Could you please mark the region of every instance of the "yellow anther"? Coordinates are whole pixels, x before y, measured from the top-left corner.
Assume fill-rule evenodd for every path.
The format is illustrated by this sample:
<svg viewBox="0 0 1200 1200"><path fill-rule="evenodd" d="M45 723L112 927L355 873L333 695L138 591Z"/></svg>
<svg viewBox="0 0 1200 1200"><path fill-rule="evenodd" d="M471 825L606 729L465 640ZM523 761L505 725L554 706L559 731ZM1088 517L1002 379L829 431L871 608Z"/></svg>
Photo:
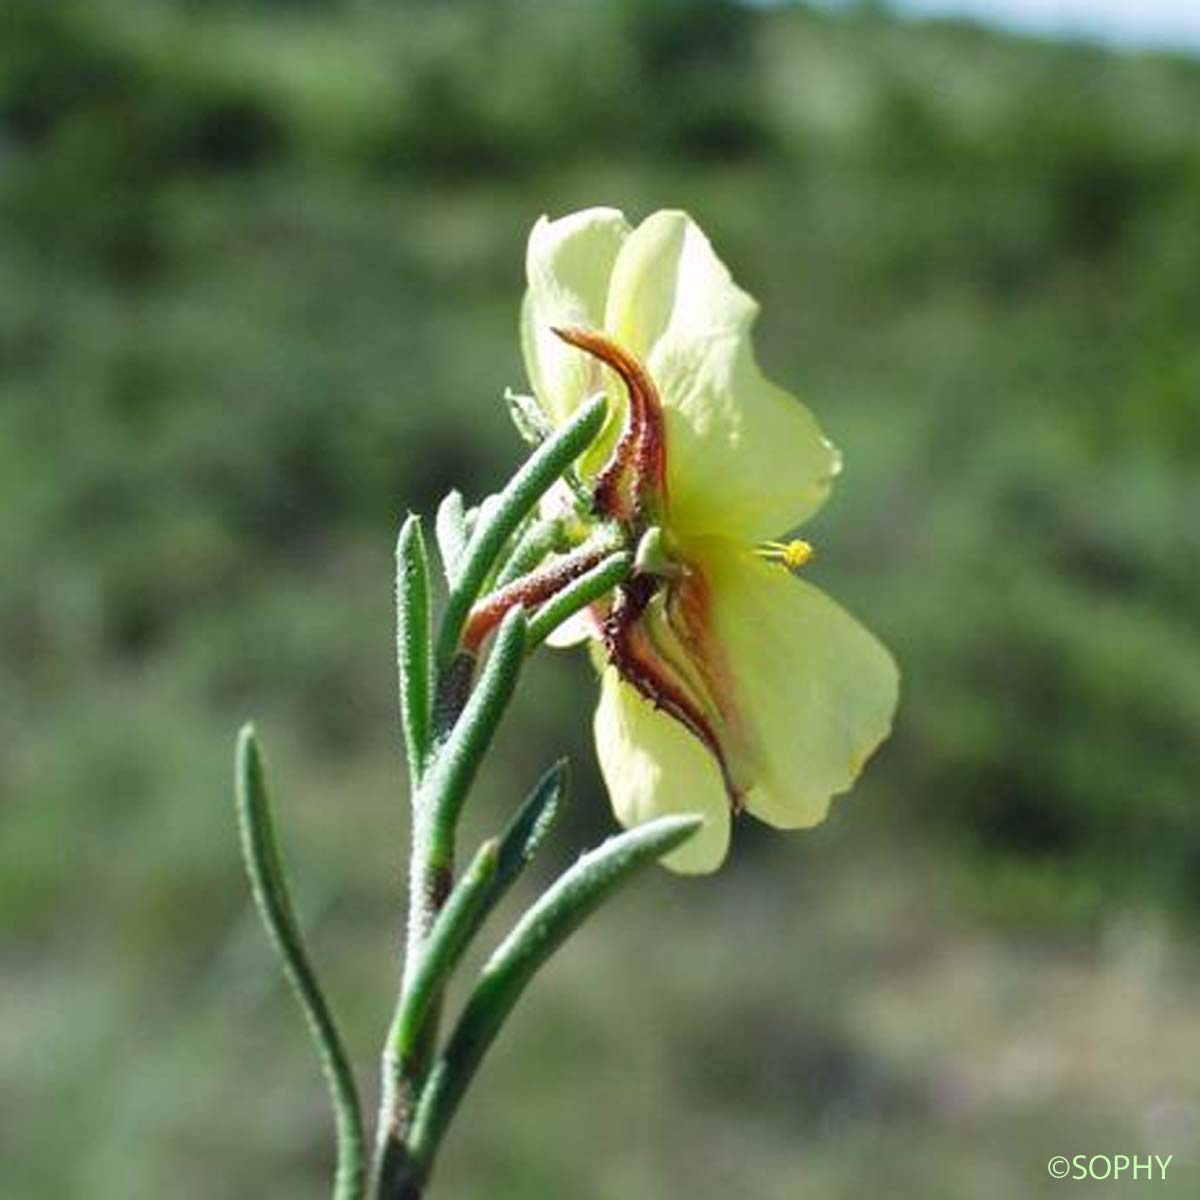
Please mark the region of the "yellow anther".
<svg viewBox="0 0 1200 1200"><path fill-rule="evenodd" d="M801 538L787 542L767 541L756 548L756 553L767 561L778 562L787 569L793 571L800 569L810 562L815 553L811 544Z"/></svg>

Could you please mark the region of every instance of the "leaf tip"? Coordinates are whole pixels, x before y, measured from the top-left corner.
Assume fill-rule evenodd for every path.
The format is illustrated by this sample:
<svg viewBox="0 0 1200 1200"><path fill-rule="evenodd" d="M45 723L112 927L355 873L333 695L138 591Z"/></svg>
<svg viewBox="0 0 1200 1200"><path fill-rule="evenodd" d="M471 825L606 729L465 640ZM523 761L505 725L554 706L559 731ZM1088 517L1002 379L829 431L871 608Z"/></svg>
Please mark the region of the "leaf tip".
<svg viewBox="0 0 1200 1200"><path fill-rule="evenodd" d="M682 813L665 816L652 822L652 833L650 827L646 827L649 837L655 844L660 856L678 848L700 830L707 823L707 817L697 813Z"/></svg>
<svg viewBox="0 0 1200 1200"><path fill-rule="evenodd" d="M396 545L396 553L399 558L408 553L415 540L421 536L422 530L422 519L420 514L408 510L401 524Z"/></svg>
<svg viewBox="0 0 1200 1200"><path fill-rule="evenodd" d="M258 757L258 738L256 726L253 721L247 720L241 726L238 732L236 742L238 763L245 763Z"/></svg>

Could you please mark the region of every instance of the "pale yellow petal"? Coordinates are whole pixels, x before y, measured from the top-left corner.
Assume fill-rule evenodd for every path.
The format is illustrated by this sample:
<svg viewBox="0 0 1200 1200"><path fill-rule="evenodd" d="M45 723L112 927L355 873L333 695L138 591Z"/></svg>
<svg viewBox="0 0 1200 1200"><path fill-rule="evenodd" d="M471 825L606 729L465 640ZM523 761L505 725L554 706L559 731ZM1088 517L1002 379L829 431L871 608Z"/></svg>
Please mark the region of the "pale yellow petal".
<svg viewBox="0 0 1200 1200"><path fill-rule="evenodd" d="M559 340L551 331L554 325L580 325L594 329L602 326L612 267L629 230L629 225L618 209L592 208L552 221L543 216L535 225L529 238L526 260L527 290L521 311L521 337L527 372L538 401L555 424L562 424L587 397L604 387L600 367L596 360Z"/></svg>
<svg viewBox="0 0 1200 1200"><path fill-rule="evenodd" d="M664 858L663 864L680 873L707 873L719 867L727 852L730 824L729 805L718 768L706 748L672 718L654 709L633 687L621 681L613 667L603 669L600 700L595 715L594 728L599 762L618 821L631 827L664 814L693 812L706 817L706 824L681 847Z"/></svg>
<svg viewBox="0 0 1200 1200"><path fill-rule="evenodd" d="M898 696L899 671L885 646L821 590L740 548L712 541L697 549L711 586L713 626L732 666L736 705L750 729L755 781L745 797L749 812L779 828L807 827L823 821L832 797L850 788L867 760L890 731Z"/></svg>
<svg viewBox="0 0 1200 1200"><path fill-rule="evenodd" d="M764 378L755 359L750 335L758 304L737 286L700 229L684 212L662 211L647 219L625 239L613 268L605 315L606 331L645 362L660 391L667 418L668 474L672 527L685 534L724 534L735 539L754 540L778 535L803 521L824 501L841 459L805 405Z"/></svg>

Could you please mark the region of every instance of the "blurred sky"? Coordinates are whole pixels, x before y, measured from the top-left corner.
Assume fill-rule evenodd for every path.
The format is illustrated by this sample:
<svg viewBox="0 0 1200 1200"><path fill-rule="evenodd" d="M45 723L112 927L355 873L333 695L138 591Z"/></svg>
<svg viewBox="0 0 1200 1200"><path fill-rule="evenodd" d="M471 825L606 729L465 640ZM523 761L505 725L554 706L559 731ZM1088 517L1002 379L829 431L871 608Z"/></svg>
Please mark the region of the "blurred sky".
<svg viewBox="0 0 1200 1200"><path fill-rule="evenodd" d="M1081 37L1135 47L1160 47L1200 53L1200 0L890 0L891 7L899 11L919 15L963 15L990 24L1043 35Z"/></svg>

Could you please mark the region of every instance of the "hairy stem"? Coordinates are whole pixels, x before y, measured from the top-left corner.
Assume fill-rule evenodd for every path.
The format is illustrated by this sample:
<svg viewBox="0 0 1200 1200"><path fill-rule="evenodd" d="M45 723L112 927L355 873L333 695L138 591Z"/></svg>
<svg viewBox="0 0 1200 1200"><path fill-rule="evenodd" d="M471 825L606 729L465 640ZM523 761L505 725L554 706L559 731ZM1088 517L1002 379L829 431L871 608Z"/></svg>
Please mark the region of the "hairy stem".
<svg viewBox="0 0 1200 1200"><path fill-rule="evenodd" d="M513 692L524 654L526 622L522 608L507 613L476 687L469 689L473 657L459 655L452 659L442 679L435 707L432 756L413 797L408 930L404 969L391 1028L401 1027L439 913L449 896L453 885L455 833L463 802ZM436 1039L439 1012L436 1003L429 1005L420 1029L401 1053L391 1036L384 1050L381 1104L375 1154L376 1194L380 1200L391 1200L403 1194L399 1189L407 1156L407 1138L416 1100Z"/></svg>

